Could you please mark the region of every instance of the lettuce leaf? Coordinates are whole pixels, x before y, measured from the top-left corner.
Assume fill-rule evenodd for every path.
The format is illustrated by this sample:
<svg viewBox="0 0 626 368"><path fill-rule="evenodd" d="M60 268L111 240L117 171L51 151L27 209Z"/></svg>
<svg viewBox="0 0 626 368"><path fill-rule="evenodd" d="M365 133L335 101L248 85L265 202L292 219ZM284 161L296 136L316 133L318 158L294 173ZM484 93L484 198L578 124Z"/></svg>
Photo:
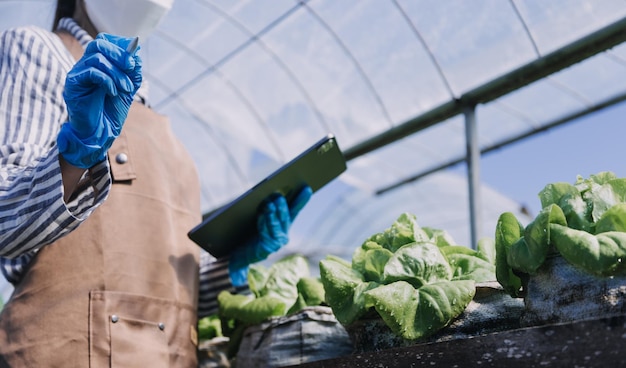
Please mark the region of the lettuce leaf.
<svg viewBox="0 0 626 368"><path fill-rule="evenodd" d="M429 241L435 244L439 247L457 245L451 235L446 231L441 229L437 229L429 227L423 227L422 230L429 236Z"/></svg>
<svg viewBox="0 0 626 368"><path fill-rule="evenodd" d="M310 272L308 262L305 258L299 255L291 255L283 258L274 263L268 270L267 275L259 293L260 296L269 296L281 301L287 306L294 304L298 297L298 293L297 284L301 278L310 276ZM252 265L250 269L260 268L262 265Z"/></svg>
<svg viewBox="0 0 626 368"><path fill-rule="evenodd" d="M262 322L270 317L284 315L287 309L285 303L278 299L270 296L264 296L257 298L245 295L234 295L227 291L222 291L218 296L218 302L220 306L219 316L229 319L238 320L247 324L257 324Z"/></svg>
<svg viewBox="0 0 626 368"><path fill-rule="evenodd" d="M508 294L514 297L519 296L521 291L522 283L521 279L514 273L512 268L508 262L508 255L512 245L521 238L525 228L511 212L506 212L500 215L496 227L495 237L496 253L496 279Z"/></svg>
<svg viewBox="0 0 626 368"><path fill-rule="evenodd" d="M399 249L393 255L388 261L384 267L383 281L386 284L402 280L408 282L417 288L429 283L444 280L449 280L453 277L450 265L437 246L431 243L413 243L405 245Z"/></svg>
<svg viewBox="0 0 626 368"><path fill-rule="evenodd" d="M394 252L404 245L411 243L429 241L429 236L418 224L415 215L407 213L402 213L398 218L389 228L380 233L372 235L365 243L370 241L376 243L382 247L391 251Z"/></svg>
<svg viewBox="0 0 626 368"><path fill-rule="evenodd" d="M393 255L392 252L376 244L376 246L372 246L373 243L370 242L365 244L367 245L359 248L355 251L353 257L352 268L360 272L363 276L365 281L382 282L385 265Z"/></svg>
<svg viewBox="0 0 626 368"><path fill-rule="evenodd" d="M596 223L596 233L602 233L612 231L626 232L626 203L619 203L608 209Z"/></svg>
<svg viewBox="0 0 626 368"><path fill-rule="evenodd" d="M469 279L461 281L447 281L430 284L417 289L407 282L400 281L385 285L369 290L365 293L367 303L372 305L392 331L406 339L416 339L430 335L448 325L463 312L475 295L475 283Z"/></svg>
<svg viewBox="0 0 626 368"><path fill-rule="evenodd" d="M579 185L578 187L567 183L554 183L546 185L539 195L542 204L542 208L546 208L552 205L558 206L563 212L569 226L577 229L589 231L592 227L592 223L587 204L583 199L579 188L587 188L587 185Z"/></svg>
<svg viewBox="0 0 626 368"><path fill-rule="evenodd" d="M445 246L440 249L447 259L452 271L452 280L473 280L477 282L496 281L495 270L495 265L481 257L481 253L464 246Z"/></svg>
<svg viewBox="0 0 626 368"><path fill-rule="evenodd" d="M529 274L534 274L539 267L543 264L550 250L550 224L568 225L563 212L557 205L552 204L542 209L533 222L530 223L524 230L524 236L512 244L507 254L507 260L509 265L513 268Z"/></svg>
<svg viewBox="0 0 626 368"><path fill-rule="evenodd" d="M319 278L309 277L303 277L298 281L297 286L298 293L300 294L305 301L307 306L314 306L321 305L325 300L325 294L323 285Z"/></svg>
<svg viewBox="0 0 626 368"><path fill-rule="evenodd" d="M601 233L596 235L591 234L584 231L573 229L557 224L551 224L551 238L560 253L569 263L597 276L608 276L626 274L626 233L614 231Z"/></svg>
<svg viewBox="0 0 626 368"><path fill-rule="evenodd" d="M298 297L295 303L291 307L287 313L288 315L299 311L309 306L317 306L323 304L325 300L325 294L323 285L318 278L310 277L303 277L298 281L297 286Z"/></svg>
<svg viewBox="0 0 626 368"><path fill-rule="evenodd" d="M345 324L350 324L367 312L364 300L360 294L364 289L363 284L370 284L363 281L363 275L345 264L329 258L319 261L321 282L324 286L326 301L332 309L335 316L340 323ZM377 285L375 282L371 285Z"/></svg>
<svg viewBox="0 0 626 368"><path fill-rule="evenodd" d="M214 338L223 336L221 321L218 315L211 315L201 318L198 322L198 338L201 340L209 340Z"/></svg>

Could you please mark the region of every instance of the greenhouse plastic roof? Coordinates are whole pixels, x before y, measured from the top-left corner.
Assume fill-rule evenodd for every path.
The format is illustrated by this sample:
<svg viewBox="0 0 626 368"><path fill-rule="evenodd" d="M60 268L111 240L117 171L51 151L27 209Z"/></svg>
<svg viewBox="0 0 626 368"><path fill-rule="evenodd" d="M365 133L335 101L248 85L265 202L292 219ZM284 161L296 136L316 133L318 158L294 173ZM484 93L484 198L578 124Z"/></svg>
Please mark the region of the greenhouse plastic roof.
<svg viewBox="0 0 626 368"><path fill-rule="evenodd" d="M326 134L333 133L346 153L438 108L464 100L464 96L531 63L541 71L546 56L558 55L563 48L626 19L624 0L476 0L370 0L348 1L323 0L293 1L178 0L155 34L143 43L142 50L153 109L171 117L173 129L191 152L202 179L202 211L210 211L233 199ZM460 244L469 244L467 177L433 169L461 159L466 155L465 116L457 114L410 131L406 136L349 158L347 172L316 194L295 223L289 249L318 258L330 253L347 257L367 236L387 228L403 212L416 213L419 224L448 230ZM478 143L481 151L511 141L613 100L622 100L626 84L626 45L617 43L581 61L502 95L479 101L476 110ZM50 27L53 1L0 0L0 27L29 23ZM481 189L482 235L492 235L498 215L504 211L520 212L519 204L485 186ZM432 170L436 172L377 196L378 191Z"/></svg>

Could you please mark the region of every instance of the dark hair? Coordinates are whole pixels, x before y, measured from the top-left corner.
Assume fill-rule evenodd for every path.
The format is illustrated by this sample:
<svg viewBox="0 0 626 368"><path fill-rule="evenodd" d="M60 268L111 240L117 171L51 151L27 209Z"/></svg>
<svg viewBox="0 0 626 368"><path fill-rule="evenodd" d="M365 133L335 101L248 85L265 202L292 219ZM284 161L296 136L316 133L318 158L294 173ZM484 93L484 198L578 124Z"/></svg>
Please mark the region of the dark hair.
<svg viewBox="0 0 626 368"><path fill-rule="evenodd" d="M76 0L57 0L57 7L55 16L53 24L53 30L57 28L59 20L65 17L73 17L76 7Z"/></svg>

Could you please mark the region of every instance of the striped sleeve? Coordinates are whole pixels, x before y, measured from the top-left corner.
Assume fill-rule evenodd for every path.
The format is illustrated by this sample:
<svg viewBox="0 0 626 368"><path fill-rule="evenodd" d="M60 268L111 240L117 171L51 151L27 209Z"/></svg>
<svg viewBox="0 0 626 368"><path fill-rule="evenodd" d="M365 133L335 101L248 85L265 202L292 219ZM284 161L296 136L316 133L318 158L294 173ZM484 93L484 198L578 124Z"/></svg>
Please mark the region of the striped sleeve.
<svg viewBox="0 0 626 368"><path fill-rule="evenodd" d="M111 183L110 170L106 161L89 170L84 179L91 183L68 204L63 201L63 191L56 139L60 125L68 118L62 94L66 75L74 62L56 35L36 27L21 27L0 33L0 121L3 131L0 135L0 257L10 258L14 261L1 260L0 265L5 276L11 275L10 269L22 270L37 249L71 232L107 197Z"/></svg>
<svg viewBox="0 0 626 368"><path fill-rule="evenodd" d="M15 285L20 281L27 267L34 256L36 255L37 251L33 249L33 251L26 253L21 254L19 257L13 258L0 258L0 269L3 275L8 282Z"/></svg>
<svg viewBox="0 0 626 368"><path fill-rule="evenodd" d="M228 258L224 258L216 259L205 251L201 251L200 261L199 296L198 311L198 317L201 318L210 315L218 313L218 306L217 297L220 292L224 290L237 294L244 294L249 293L249 289L247 285L239 287L235 287L231 284L228 272Z"/></svg>

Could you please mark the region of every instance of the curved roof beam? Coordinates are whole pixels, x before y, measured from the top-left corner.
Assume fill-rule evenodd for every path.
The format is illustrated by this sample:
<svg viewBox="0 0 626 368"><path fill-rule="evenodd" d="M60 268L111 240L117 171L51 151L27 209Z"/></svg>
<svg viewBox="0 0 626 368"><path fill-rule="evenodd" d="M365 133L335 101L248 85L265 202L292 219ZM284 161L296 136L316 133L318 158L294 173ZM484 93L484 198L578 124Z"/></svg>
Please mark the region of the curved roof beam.
<svg viewBox="0 0 626 368"><path fill-rule="evenodd" d="M263 42L259 36L263 31L256 35L240 22L218 7L210 3L209 0L198 0L219 14L241 31L249 36L251 40L254 40L279 66L287 75L290 80L294 83L296 87L302 94L314 112L323 128L329 132L330 128L308 91L289 67L272 49ZM305 1L297 5L300 6L304 6ZM289 11L289 16L293 15L294 11ZM286 18L285 16L281 21Z"/></svg>
<svg viewBox="0 0 626 368"><path fill-rule="evenodd" d="M407 136L432 126L462 113L465 106L488 103L511 92L544 78L565 68L611 48L626 41L626 17L552 52L471 90L464 94L458 99L448 101L418 116L375 136L344 150L347 161L385 146Z"/></svg>
<svg viewBox="0 0 626 368"><path fill-rule="evenodd" d="M254 105L233 82L224 75L216 66L211 64L192 49L188 47L184 44L172 38L163 32L157 30L157 34L163 39L175 45L184 51L186 55L191 56L201 64L207 66L202 75L205 76L209 74L215 74L224 81L226 85L230 88L253 116L266 133L269 139L271 144L283 161L285 157L270 129L267 125ZM162 85L164 90L168 90L169 94L164 99L154 105L155 109L171 102L167 99L174 99L174 96L180 97L182 93L181 91L182 87L177 90L172 90ZM197 83L202 78L198 76L187 83L190 86ZM210 124L202 119L202 123ZM210 70L210 73L206 72Z"/></svg>
<svg viewBox="0 0 626 368"><path fill-rule="evenodd" d="M331 28L329 24L324 21L321 16L308 6L302 2L303 6L333 38L347 57L351 60L355 67L357 72L360 76L378 103L383 114L391 126L395 126L384 103L370 79L365 71L355 56L352 54L347 46L333 29Z"/></svg>
<svg viewBox="0 0 626 368"><path fill-rule="evenodd" d="M225 152L231 165L234 169L236 174L244 185L248 184L250 180L245 173L241 166L238 164L228 146L224 145L222 141L216 138L218 134L215 134L211 123L207 121L195 113L194 109L186 104L183 99L178 99L179 103L184 106L186 111L206 129L211 131L210 137L215 141L217 146L221 146L223 151ZM262 124L263 120L259 113L252 103L246 97L239 88L217 69L213 71L233 92L237 96L247 109L261 125L266 127ZM192 49L172 38L168 35L162 32L157 30L156 34L166 41L176 45L179 49L183 49L186 54L192 57L202 64L212 67L209 63ZM162 89L169 92L169 97L177 92L172 90L166 85L160 82L158 78L149 78L150 82L158 85ZM270 138L271 142L279 155L283 156L276 142Z"/></svg>
<svg viewBox="0 0 626 368"><path fill-rule="evenodd" d="M173 44L178 48L183 50L185 54L191 56L201 64L205 65L208 69L212 69L212 73L216 74L219 78L223 80L228 87L234 92L248 109L258 122L262 122L262 117L254 105L243 93L237 86L214 66L192 49L174 39L164 32L158 30L154 33L157 33L159 37ZM178 97L178 92L167 87L163 84L161 84L162 88L168 91L168 95L166 98L177 95ZM163 105L165 99L154 105L156 106Z"/></svg>
<svg viewBox="0 0 626 368"><path fill-rule="evenodd" d="M449 94L451 99L453 99L456 97L446 76L440 64L432 51L425 40L422 36L417 27L409 17L407 13L397 1L398 0L393 0L393 2L400 13L410 27L414 34L421 44L426 51L428 55L436 69L446 88Z"/></svg>
<svg viewBox="0 0 626 368"><path fill-rule="evenodd" d="M289 9L275 20L267 25L263 29L227 54L210 68L197 75L196 79L192 80L175 90L171 95L159 102L158 106L166 105L179 96L185 91L195 85L200 78L212 73L226 63L253 43L258 41L261 37L279 24L300 8L301 4L299 4Z"/></svg>
<svg viewBox="0 0 626 368"><path fill-rule="evenodd" d="M587 106L590 106L594 103L583 95L572 88L548 76L545 78L547 82L553 85L558 89L578 100ZM518 8L515 4L514 0L509 0L510 3L515 13L523 27L532 46L538 58L542 56L539 50L536 42L526 22Z"/></svg>
<svg viewBox="0 0 626 368"><path fill-rule="evenodd" d="M291 8L257 33L255 34L223 10L207 0L196 0L202 4L210 8L217 13L234 26L249 37L244 43L235 49L209 68L198 74L197 77L191 80L179 88L167 98L163 100L160 104L166 104L186 90L193 86L201 79L207 75L217 71L221 66L225 64L238 54L254 43L258 44L284 72L302 94L319 121L325 130L329 131L330 129L326 121L307 90L289 67L261 40L262 36L268 32L290 16L297 10L305 4L302 2ZM283 152L281 151L271 130L267 125L267 123L261 119L261 123L275 148L283 161L285 158Z"/></svg>
<svg viewBox="0 0 626 368"><path fill-rule="evenodd" d="M521 14L518 7L515 4L514 0L508 0L511 5L515 14L519 20L522 25L525 32L538 58L542 55L541 54L529 28L525 20Z"/></svg>

